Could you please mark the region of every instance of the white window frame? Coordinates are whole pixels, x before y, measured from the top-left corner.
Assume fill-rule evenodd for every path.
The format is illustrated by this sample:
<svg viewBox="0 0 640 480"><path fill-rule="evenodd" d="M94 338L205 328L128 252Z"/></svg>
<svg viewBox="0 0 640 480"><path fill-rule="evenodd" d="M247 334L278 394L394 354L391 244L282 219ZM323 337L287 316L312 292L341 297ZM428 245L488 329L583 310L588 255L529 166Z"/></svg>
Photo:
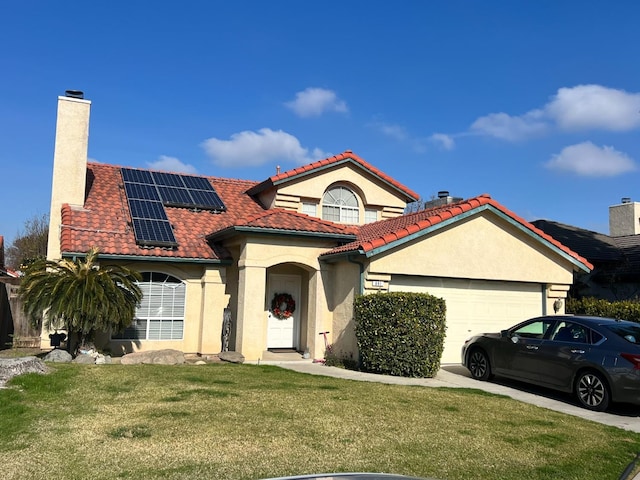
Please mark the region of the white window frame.
<svg viewBox="0 0 640 480"><path fill-rule="evenodd" d="M302 202L302 213L306 214L313 217L317 217L317 204L312 202Z"/></svg>
<svg viewBox="0 0 640 480"><path fill-rule="evenodd" d="M114 340L145 340L153 341L182 340L184 335L185 308L186 298L186 284L181 280L171 275L158 272L143 272L143 281L137 283L143 294L141 303L136 310L136 314L131 326L127 327L123 333L112 335Z"/></svg>
<svg viewBox="0 0 640 480"><path fill-rule="evenodd" d="M378 220L378 211L374 209L365 208L365 223L370 223L374 222Z"/></svg>
<svg viewBox="0 0 640 480"><path fill-rule="evenodd" d="M323 196L322 205L322 218L333 222L353 224L359 224L359 215L360 211L358 198L352 190L342 185L338 185L327 190Z"/></svg>

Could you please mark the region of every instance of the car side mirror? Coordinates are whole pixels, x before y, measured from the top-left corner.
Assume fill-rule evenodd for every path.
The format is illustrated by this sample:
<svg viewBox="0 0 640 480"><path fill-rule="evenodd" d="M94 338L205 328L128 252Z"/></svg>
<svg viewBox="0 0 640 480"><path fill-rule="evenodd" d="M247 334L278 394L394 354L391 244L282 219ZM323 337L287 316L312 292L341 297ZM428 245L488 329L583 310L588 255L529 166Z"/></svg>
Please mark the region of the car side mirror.
<svg viewBox="0 0 640 480"><path fill-rule="evenodd" d="M501 330L501 337L504 338L508 338L509 336L509 331L507 330Z"/></svg>

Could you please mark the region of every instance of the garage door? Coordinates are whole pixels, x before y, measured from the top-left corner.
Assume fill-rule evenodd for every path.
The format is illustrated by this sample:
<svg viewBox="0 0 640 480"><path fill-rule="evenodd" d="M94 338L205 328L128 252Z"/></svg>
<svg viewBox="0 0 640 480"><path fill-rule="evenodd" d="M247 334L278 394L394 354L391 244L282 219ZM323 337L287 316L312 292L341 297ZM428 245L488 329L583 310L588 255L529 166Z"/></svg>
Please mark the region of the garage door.
<svg viewBox="0 0 640 480"><path fill-rule="evenodd" d="M446 315L447 327L442 363L461 363L460 352L465 340L474 334L486 332L497 332L529 318L543 314L543 287L539 284L423 277L409 276L393 276L389 288L393 292L416 292L427 293L445 299L447 311Z"/></svg>

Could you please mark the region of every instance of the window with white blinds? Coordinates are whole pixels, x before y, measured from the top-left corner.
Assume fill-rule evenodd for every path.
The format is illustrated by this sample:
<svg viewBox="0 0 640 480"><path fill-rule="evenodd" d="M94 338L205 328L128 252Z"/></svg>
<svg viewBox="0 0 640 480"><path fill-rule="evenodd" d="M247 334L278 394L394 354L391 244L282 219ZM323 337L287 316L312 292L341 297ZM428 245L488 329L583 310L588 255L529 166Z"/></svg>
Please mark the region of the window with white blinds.
<svg viewBox="0 0 640 480"><path fill-rule="evenodd" d="M183 339L186 285L177 278L166 274L154 272L144 272L142 281L138 283L143 295L141 303L136 312L136 317L133 323L122 333L112 337L117 339L148 340L179 340Z"/></svg>

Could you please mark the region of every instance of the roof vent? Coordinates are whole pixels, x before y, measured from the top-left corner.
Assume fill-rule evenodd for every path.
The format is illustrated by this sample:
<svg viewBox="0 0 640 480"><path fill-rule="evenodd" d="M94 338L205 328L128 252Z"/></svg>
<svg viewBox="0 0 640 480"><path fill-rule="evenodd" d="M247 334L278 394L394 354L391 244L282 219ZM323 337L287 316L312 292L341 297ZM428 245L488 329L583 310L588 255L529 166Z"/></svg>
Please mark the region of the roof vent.
<svg viewBox="0 0 640 480"><path fill-rule="evenodd" d="M438 198L445 198L449 196L449 191L439 191L437 195L438 195Z"/></svg>
<svg viewBox="0 0 640 480"><path fill-rule="evenodd" d="M65 92L65 96L68 97L72 98L83 99L84 95L83 91L77 90L66 90Z"/></svg>
<svg viewBox="0 0 640 480"><path fill-rule="evenodd" d="M629 197L623 197L621 200L622 205L623 204L626 204L631 203L631 198Z"/></svg>

